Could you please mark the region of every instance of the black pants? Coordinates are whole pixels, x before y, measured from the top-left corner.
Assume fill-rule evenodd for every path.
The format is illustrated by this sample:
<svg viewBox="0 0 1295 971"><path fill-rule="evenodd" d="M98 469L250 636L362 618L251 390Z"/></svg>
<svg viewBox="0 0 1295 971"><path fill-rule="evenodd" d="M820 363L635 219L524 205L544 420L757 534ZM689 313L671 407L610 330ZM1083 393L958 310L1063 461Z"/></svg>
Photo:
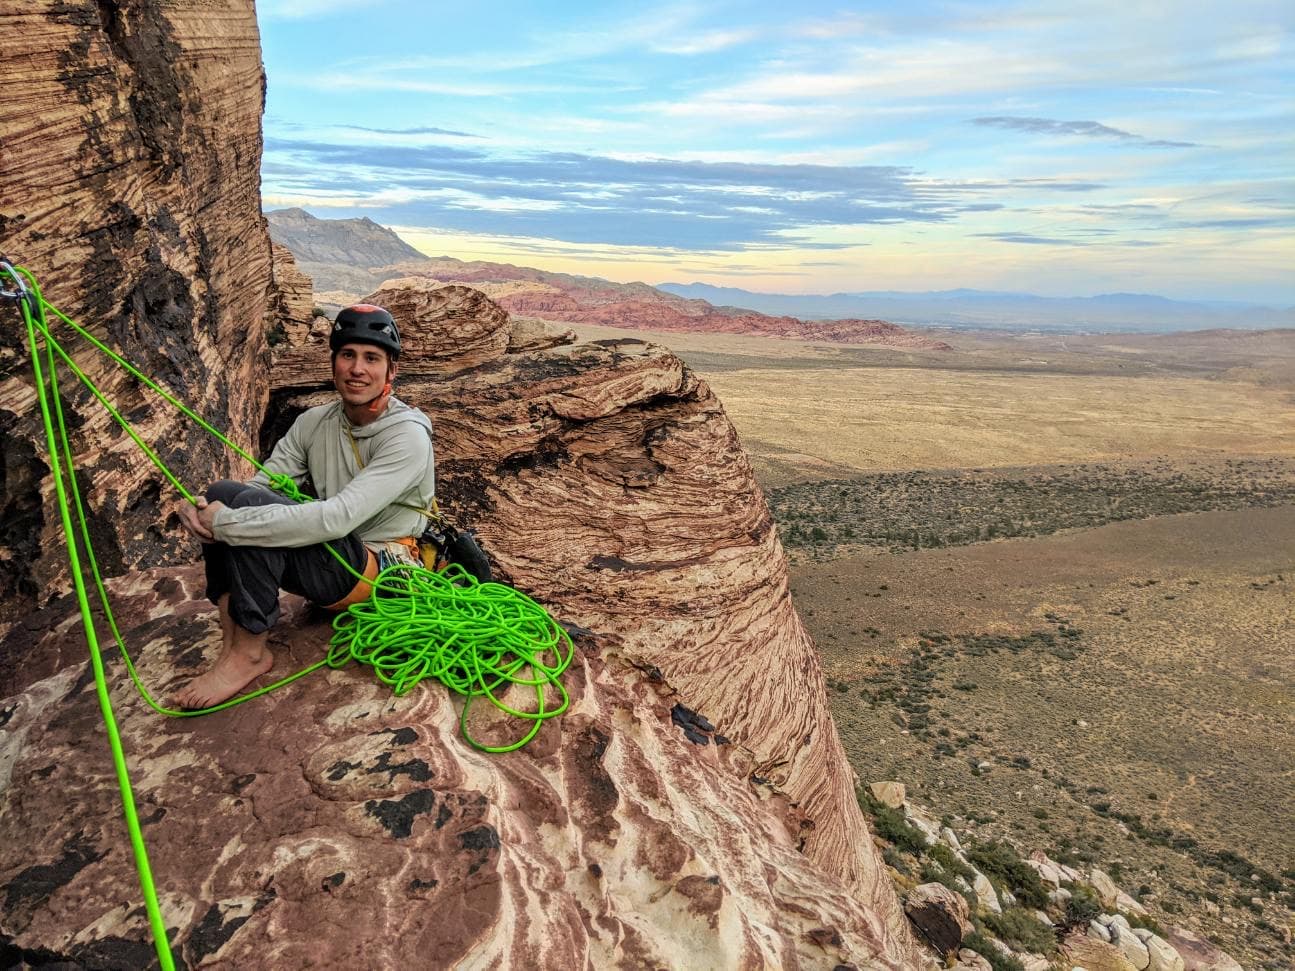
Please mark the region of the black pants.
<svg viewBox="0 0 1295 971"><path fill-rule="evenodd" d="M203 545L208 597L215 604L228 593L230 615L238 626L257 635L273 626L279 618L279 590L285 590L324 605L335 603L347 595L358 582L354 574L348 572L324 544L293 548L234 546L218 542ZM206 492L208 502L218 501L232 508L294 503L265 487L223 480L213 484ZM363 573L368 561L368 551L356 535L352 534L329 543L356 571Z"/></svg>

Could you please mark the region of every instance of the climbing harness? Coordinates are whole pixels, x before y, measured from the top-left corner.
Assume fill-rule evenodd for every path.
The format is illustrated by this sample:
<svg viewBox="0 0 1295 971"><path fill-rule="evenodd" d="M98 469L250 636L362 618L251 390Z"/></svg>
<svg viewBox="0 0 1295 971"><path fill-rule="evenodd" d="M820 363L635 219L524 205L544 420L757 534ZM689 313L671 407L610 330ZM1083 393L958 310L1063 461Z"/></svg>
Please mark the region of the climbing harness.
<svg viewBox="0 0 1295 971"><path fill-rule="evenodd" d="M114 717L79 550L83 550L103 612L131 678L144 701L157 712L174 717L192 717L226 709L275 690L326 665L339 668L352 659L369 666L400 697L425 677L434 677L466 698L459 722L464 739L475 748L495 754L519 749L535 737L544 721L566 711L570 699L559 679L575 654L568 634L538 603L502 584L482 583L456 563L439 572L408 564L394 564L369 577L355 570L331 544L324 544L358 581L371 580L371 595L338 614L326 657L272 684L200 710L166 708L144 687L117 626L93 549L57 381L58 362L80 381L187 502L197 506L197 500L52 335L47 316L50 312L90 345L268 477L271 488L298 502L312 501L289 476L272 474L257 460L130 363L44 299L34 275L0 255L0 302L14 301L25 324L35 384L69 561L137 868L159 961L165 971L174 967L144 845L118 729ZM487 745L473 738L467 729L471 702L482 695L506 715L531 722L523 738L507 744ZM535 690L535 707L530 712L506 703L502 698L511 684ZM79 529L72 527L73 508Z"/></svg>

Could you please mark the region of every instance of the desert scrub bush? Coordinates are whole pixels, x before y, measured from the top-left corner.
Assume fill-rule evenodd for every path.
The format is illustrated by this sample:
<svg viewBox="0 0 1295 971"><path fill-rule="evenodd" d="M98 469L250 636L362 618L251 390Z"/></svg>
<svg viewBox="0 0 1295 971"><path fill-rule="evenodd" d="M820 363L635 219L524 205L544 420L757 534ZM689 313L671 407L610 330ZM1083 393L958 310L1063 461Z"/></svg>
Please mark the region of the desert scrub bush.
<svg viewBox="0 0 1295 971"><path fill-rule="evenodd" d="M882 852L882 858L885 863L902 875L906 876L910 876L912 872L911 869L900 854L892 847L885 847Z"/></svg>
<svg viewBox="0 0 1295 971"><path fill-rule="evenodd" d="M1102 913L1101 903L1094 891L1085 886L1077 884L1062 884L1071 891L1072 896L1066 903L1063 924L1068 929L1075 927L1084 927Z"/></svg>
<svg viewBox="0 0 1295 971"><path fill-rule="evenodd" d="M901 811L884 805L864 789L859 789L856 793L859 806L872 816L874 832L898 849L916 855L920 855L926 850L926 840L924 834L914 826L908 822Z"/></svg>
<svg viewBox="0 0 1295 971"><path fill-rule="evenodd" d="M1160 924L1149 915L1145 915L1134 912L1124 912L1122 911L1131 927L1146 929L1159 936L1165 937L1166 933Z"/></svg>
<svg viewBox="0 0 1295 971"><path fill-rule="evenodd" d="M975 875L975 871L958 857L950 847L942 843L937 843L927 851L927 856L933 860L950 873L961 877L969 883L973 882Z"/></svg>
<svg viewBox="0 0 1295 971"><path fill-rule="evenodd" d="M1005 954L984 932L981 926L977 925L975 930L963 940L962 946L978 953L988 961L994 971L1024 971L1024 966L1016 957Z"/></svg>
<svg viewBox="0 0 1295 971"><path fill-rule="evenodd" d="M1011 945L1015 945L1027 951L1049 955L1057 951L1057 940L1054 931L1045 925L1032 914L1020 907L1009 907L1004 909L1001 915L986 911L980 919L1001 940Z"/></svg>
<svg viewBox="0 0 1295 971"><path fill-rule="evenodd" d="M1022 904L1030 908L1045 908L1048 903L1048 892L1037 872L1024 861L1014 849L1005 843L993 841L969 848L966 854L970 862L991 878L997 878L999 882L1008 887Z"/></svg>

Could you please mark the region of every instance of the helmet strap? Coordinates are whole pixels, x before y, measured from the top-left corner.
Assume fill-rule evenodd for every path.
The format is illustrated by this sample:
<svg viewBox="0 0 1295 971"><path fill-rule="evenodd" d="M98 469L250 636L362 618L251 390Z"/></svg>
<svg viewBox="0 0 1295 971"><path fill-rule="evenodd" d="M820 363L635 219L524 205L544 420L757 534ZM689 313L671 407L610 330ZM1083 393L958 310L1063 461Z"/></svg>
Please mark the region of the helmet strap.
<svg viewBox="0 0 1295 971"><path fill-rule="evenodd" d="M387 380L381 392L364 407L376 414L382 410L386 405L392 393L392 384Z"/></svg>

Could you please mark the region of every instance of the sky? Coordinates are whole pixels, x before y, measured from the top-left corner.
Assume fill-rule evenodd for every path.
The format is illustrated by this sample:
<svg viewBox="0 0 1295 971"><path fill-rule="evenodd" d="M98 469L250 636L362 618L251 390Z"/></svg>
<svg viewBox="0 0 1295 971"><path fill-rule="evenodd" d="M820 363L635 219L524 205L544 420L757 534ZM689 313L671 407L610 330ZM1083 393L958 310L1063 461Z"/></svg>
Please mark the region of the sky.
<svg viewBox="0 0 1295 971"><path fill-rule="evenodd" d="M267 82L262 188L264 209L300 206L320 218L366 217L391 228L427 255L498 261L629 282L701 282L767 292L810 293L973 288L1069 297L1121 292L1295 306L1295 2L1117 0L1011 3L661 2L444 3L409 0L257 0Z"/></svg>

